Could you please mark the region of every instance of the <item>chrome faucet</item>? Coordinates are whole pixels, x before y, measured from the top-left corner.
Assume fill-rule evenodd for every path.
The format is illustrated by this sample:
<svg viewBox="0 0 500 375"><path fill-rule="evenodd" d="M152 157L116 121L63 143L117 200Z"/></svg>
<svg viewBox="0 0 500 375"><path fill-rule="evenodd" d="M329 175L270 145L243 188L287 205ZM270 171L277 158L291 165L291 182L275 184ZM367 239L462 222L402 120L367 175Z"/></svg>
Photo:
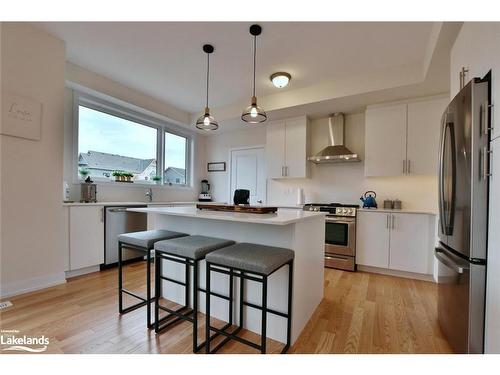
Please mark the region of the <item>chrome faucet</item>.
<svg viewBox="0 0 500 375"><path fill-rule="evenodd" d="M153 193L151 188L148 188L146 191L145 196L149 198L149 202L152 202L153 198Z"/></svg>

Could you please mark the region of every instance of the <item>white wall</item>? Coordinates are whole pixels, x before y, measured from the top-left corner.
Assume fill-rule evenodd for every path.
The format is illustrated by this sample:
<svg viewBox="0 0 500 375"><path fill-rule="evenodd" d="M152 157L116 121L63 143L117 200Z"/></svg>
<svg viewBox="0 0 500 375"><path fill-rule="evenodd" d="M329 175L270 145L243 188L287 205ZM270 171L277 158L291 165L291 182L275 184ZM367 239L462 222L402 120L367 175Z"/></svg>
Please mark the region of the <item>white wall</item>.
<svg viewBox="0 0 500 375"><path fill-rule="evenodd" d="M71 63L66 63L66 80L72 83L133 105L156 114L163 116L179 123L179 126L189 129L189 114L179 110L146 95ZM204 136L195 135L193 151L193 188L152 186L154 201L191 201L196 199L200 189L200 181L206 167L203 162L204 158ZM70 184L71 200L80 201L80 185L73 181L74 166L73 161L73 132L74 128L73 119L73 89L66 88L65 93L64 155L64 180ZM144 194L148 187L137 185L118 186L114 184L103 184L98 185L97 192L98 201L146 201Z"/></svg>
<svg viewBox="0 0 500 375"><path fill-rule="evenodd" d="M499 130L500 122L500 83L497 77L500 73L500 23L487 23L465 22L456 40L451 52L451 72L450 93L452 97L459 91L459 73L462 67L466 66L469 70L468 79L483 76L492 68L492 102L493 106L492 125L496 128L495 132L497 139L500 134ZM496 247L494 242L490 242L488 249L487 272L486 312L485 333L485 353L500 353L500 326L498 322L500 311L500 248ZM498 207L490 207L490 215L498 215ZM500 194L500 192L491 190L489 194ZM492 220L490 216L490 222L497 222L497 220ZM499 229L490 227L490 231ZM499 201L496 199L489 202Z"/></svg>
<svg viewBox="0 0 500 375"><path fill-rule="evenodd" d="M267 204L297 204L297 191L299 187L304 189L306 202L338 202L360 204L359 197L367 190L373 190L377 192L377 198L379 205L383 205L383 200L387 198L402 200L403 208L437 211L437 176L413 176L382 178L365 178L364 173L364 163L311 165L311 179L268 180ZM208 136L206 143L206 149L207 161L229 161L229 149L249 145L265 144L265 126ZM346 115L346 144L352 151L357 153L364 159L364 113ZM311 149L313 154L325 147L328 142L328 118L322 118L311 121ZM229 173L214 172L208 174L208 179L214 187L215 200L225 200L228 196L228 179Z"/></svg>
<svg viewBox="0 0 500 375"><path fill-rule="evenodd" d="M62 188L64 87L65 53L64 42L36 29L25 23L4 23L2 27L1 60L2 79L1 84L2 95L11 92L42 102L41 140L37 141L0 135L1 153L1 246L1 269L0 292L2 296L64 282L64 267L67 233L64 210L61 202Z"/></svg>

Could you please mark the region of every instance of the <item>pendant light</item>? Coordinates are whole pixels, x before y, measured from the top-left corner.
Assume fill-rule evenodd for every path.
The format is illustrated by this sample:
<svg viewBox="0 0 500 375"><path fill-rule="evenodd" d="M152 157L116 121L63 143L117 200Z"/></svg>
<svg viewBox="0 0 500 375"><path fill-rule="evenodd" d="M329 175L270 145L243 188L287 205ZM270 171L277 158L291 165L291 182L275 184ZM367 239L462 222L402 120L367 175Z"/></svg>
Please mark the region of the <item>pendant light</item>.
<svg viewBox="0 0 500 375"><path fill-rule="evenodd" d="M210 54L214 52L214 46L208 44L203 45L203 50L207 55L207 65L206 88L206 104L204 114L197 119L196 124L196 128L203 130L210 131L216 130L219 126L217 121L210 115L209 102L209 81L210 59Z"/></svg>
<svg viewBox="0 0 500 375"><path fill-rule="evenodd" d="M266 121L267 117L265 111L257 105L257 101L255 89L256 75L256 40L257 36L261 34L262 30L261 26L255 24L250 27L250 33L254 38L253 71L253 95L251 101L251 105L246 108L243 112L241 118L245 122L254 124L259 123Z"/></svg>

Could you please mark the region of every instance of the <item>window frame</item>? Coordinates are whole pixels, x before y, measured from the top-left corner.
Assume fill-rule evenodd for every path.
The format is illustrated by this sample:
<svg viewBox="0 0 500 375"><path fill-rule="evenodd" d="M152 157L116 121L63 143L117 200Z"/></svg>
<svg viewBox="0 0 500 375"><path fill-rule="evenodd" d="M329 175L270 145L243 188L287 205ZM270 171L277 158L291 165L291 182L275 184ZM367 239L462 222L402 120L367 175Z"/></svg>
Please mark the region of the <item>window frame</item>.
<svg viewBox="0 0 500 375"><path fill-rule="evenodd" d="M162 183L158 184L153 181L136 181L132 184L117 182L112 179L104 177L93 177L95 184L101 184L123 186L153 186L161 188L192 188L192 158L193 143L195 137L194 133L187 131L172 123L161 119L162 115L157 115L158 118L138 111L130 107L107 100L85 93L72 89L73 93L73 161L72 166L74 183L80 183L84 180L80 179L78 163L79 153L79 107L83 106L93 110L97 111L155 129L157 131L156 152L157 170L156 174L162 176ZM185 184L166 184L163 180L164 171L165 145L165 132L186 138L186 153L185 151L186 179Z"/></svg>

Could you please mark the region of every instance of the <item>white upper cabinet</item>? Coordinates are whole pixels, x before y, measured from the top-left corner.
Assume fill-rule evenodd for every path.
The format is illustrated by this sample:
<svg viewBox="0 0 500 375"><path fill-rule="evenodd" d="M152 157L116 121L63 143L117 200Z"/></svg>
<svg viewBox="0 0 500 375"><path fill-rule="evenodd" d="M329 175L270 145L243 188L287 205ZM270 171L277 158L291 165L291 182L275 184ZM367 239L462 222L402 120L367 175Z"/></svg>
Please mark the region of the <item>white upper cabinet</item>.
<svg viewBox="0 0 500 375"><path fill-rule="evenodd" d="M307 161L308 153L308 119L304 116L300 117L271 122L267 125L266 142L266 153L268 178L303 178L308 176L308 165Z"/></svg>
<svg viewBox="0 0 500 375"><path fill-rule="evenodd" d="M437 174L438 160L438 152L440 133L440 124L443 113L448 103L448 99L442 98L441 99L420 101L418 102L408 103L407 109L408 113L407 118L407 168L406 173L410 175L428 175Z"/></svg>
<svg viewBox="0 0 500 375"><path fill-rule="evenodd" d="M403 164L406 157L406 114L407 108L406 104L390 105L390 106L367 108L365 120L365 176L395 176L403 174Z"/></svg>
<svg viewBox="0 0 500 375"><path fill-rule="evenodd" d="M269 178L283 177L285 161L285 121L274 121L267 124L266 137L266 150L267 172Z"/></svg>
<svg viewBox="0 0 500 375"><path fill-rule="evenodd" d="M365 140L365 176L433 175L437 173L438 149L441 116L448 102L447 98L440 97L403 103L382 105L368 107L366 111Z"/></svg>

